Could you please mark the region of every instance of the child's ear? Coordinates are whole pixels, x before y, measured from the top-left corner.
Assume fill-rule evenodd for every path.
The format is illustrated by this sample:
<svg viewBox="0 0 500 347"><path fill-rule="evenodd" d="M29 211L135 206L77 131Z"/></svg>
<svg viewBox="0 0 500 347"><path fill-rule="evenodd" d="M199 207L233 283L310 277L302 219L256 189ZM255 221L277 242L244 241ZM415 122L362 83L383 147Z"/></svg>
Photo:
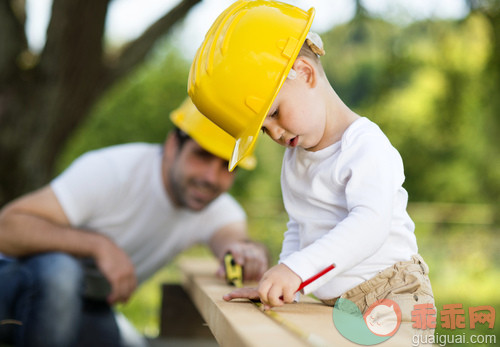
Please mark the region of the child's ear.
<svg viewBox="0 0 500 347"><path fill-rule="evenodd" d="M293 68L297 72L297 77L302 79L312 88L316 87L318 77L317 73L317 69L311 61L306 58L302 57L298 57L294 63Z"/></svg>

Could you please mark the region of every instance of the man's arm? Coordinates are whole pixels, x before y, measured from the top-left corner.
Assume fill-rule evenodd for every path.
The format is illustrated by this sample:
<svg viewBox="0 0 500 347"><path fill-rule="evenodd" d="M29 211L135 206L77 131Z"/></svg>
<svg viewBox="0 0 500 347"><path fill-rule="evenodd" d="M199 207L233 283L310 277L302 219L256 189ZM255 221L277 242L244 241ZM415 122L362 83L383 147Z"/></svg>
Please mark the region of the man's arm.
<svg viewBox="0 0 500 347"><path fill-rule="evenodd" d="M48 186L26 195L5 206L0 213L0 252L12 256L25 256L38 253L58 251L80 256L94 256L100 243L100 235L85 233L72 229L63 210L51 188Z"/></svg>
<svg viewBox="0 0 500 347"><path fill-rule="evenodd" d="M79 257L90 257L94 258L99 269L111 284L112 291L108 299L111 303L118 301L126 301L137 285L134 267L127 254L108 238L98 233L77 229L72 227L50 185L22 197L5 206L0 212L0 252L9 256L20 257L45 252L63 252Z"/></svg>
<svg viewBox="0 0 500 347"><path fill-rule="evenodd" d="M251 241L248 236L246 230L246 222L242 221L232 223L225 226L214 233L210 240L210 246L215 256L221 261L221 265L217 273L221 276L225 274L223 262L224 255L228 252L231 252L236 262L244 267L244 274L245 280L259 280L263 274L267 269L269 265L269 256L267 248L263 245L257 242Z"/></svg>

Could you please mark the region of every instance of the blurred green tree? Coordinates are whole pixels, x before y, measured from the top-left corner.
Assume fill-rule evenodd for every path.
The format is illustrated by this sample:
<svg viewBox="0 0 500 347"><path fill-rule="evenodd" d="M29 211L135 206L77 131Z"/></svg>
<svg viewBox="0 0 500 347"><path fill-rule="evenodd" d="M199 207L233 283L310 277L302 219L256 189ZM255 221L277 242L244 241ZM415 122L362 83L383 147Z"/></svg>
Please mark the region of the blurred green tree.
<svg viewBox="0 0 500 347"><path fill-rule="evenodd" d="M25 19L25 0L6 0L0 2L0 117L0 206L19 195L43 184L51 177L56 159L74 130L89 113L92 106L104 92L142 63L158 39L164 36L199 0L184 0L147 29L140 37L124 46L122 50L110 52L104 45L104 25L110 0L93 1L79 0L54 0L45 46L39 56L29 50L24 29Z"/></svg>
<svg viewBox="0 0 500 347"><path fill-rule="evenodd" d="M334 87L347 104L359 113L372 119L379 124L403 155L407 177L406 186L413 201L485 202L497 203L500 190L500 161L498 157L498 131L500 124L498 98L491 97L499 90L498 59L499 51L495 43L498 39L493 24L489 18L495 12L489 7L489 12L471 11L470 15L462 20L431 20L415 22L407 26L399 26L363 14L354 20L323 35L328 54L322 58L326 73Z"/></svg>
<svg viewBox="0 0 500 347"><path fill-rule="evenodd" d="M190 65L170 43L167 41L160 45L158 52L151 57L148 62L142 65L106 92L99 101L95 103L90 114L69 139L57 162L56 171L61 171L65 168L77 157L87 151L121 143L134 142L163 142L167 133L172 127L169 117L170 112L179 106L186 97L187 79Z"/></svg>
<svg viewBox="0 0 500 347"><path fill-rule="evenodd" d="M500 165L499 155L500 141L500 98L494 96L500 91L500 1L496 0L466 0L470 5L471 13L485 19L489 23L489 28L491 47L488 62L484 76L484 88L490 92L483 94L482 102L486 105L485 113L486 117L484 124L485 132L483 135L487 138L488 145L486 151L483 155L493 162L493 165L482 165L484 188L484 193L488 196L491 201L496 202L498 213L496 214L497 218L497 222L500 222L500 205L498 202L498 196L500 196Z"/></svg>

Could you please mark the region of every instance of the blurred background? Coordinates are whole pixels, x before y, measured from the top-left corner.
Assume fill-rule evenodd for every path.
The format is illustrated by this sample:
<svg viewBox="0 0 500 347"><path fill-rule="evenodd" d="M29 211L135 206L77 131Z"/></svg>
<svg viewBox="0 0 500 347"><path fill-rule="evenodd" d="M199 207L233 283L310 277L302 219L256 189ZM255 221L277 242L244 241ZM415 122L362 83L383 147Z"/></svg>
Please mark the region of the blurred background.
<svg viewBox="0 0 500 347"><path fill-rule="evenodd" d="M302 8L317 7L317 15L313 29L322 35L327 53L322 59L327 76L340 97L355 111L379 124L403 157L410 200L409 211L415 222L420 252L430 265L430 275L439 312L443 305L461 303L466 311L472 306L491 305L499 310L500 254L500 0L458 0L434 1L376 0L308 1L287 1ZM79 0L9 0L0 4L0 206L23 193L45 184L79 155L89 150L125 142L162 142L171 126L168 116L184 99L190 62L205 33L218 14L233 1L227 0L140 1L124 0L90 2ZM274 263L278 256L287 218L282 205L279 179L283 148L262 135L257 146L258 167L253 171L240 170L232 192L248 212L251 236L269 246ZM174 262L143 285L129 303L118 308L145 334L154 337L159 331L160 283L181 280ZM194 247L178 257L210 256L205 247ZM471 334L469 329L452 331L440 328L438 316L438 334ZM482 327L471 333L495 334L500 340L498 323L493 331Z"/></svg>

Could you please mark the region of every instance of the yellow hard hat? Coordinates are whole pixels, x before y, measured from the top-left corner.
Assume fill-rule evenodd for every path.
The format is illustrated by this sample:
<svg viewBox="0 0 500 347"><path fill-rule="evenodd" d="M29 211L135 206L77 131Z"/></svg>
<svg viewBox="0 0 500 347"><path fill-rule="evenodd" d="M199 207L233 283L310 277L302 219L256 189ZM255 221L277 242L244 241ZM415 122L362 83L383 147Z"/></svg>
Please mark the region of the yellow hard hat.
<svg viewBox="0 0 500 347"><path fill-rule="evenodd" d="M314 8L305 11L291 5L276 1L260 0L239 0L226 9L217 19L208 32L196 55L191 67L188 82L188 92L197 108L207 117L237 140L228 166L231 170L252 151L264 120L275 98L288 75L309 31L315 12Z"/></svg>
<svg viewBox="0 0 500 347"><path fill-rule="evenodd" d="M220 128L199 112L188 96L180 107L173 111L170 115L172 122L180 129L189 135L193 139L203 148L209 152L219 157L229 161L236 141L230 135ZM254 169L256 165L256 159L253 155L249 155L239 163L240 167L250 170Z"/></svg>

